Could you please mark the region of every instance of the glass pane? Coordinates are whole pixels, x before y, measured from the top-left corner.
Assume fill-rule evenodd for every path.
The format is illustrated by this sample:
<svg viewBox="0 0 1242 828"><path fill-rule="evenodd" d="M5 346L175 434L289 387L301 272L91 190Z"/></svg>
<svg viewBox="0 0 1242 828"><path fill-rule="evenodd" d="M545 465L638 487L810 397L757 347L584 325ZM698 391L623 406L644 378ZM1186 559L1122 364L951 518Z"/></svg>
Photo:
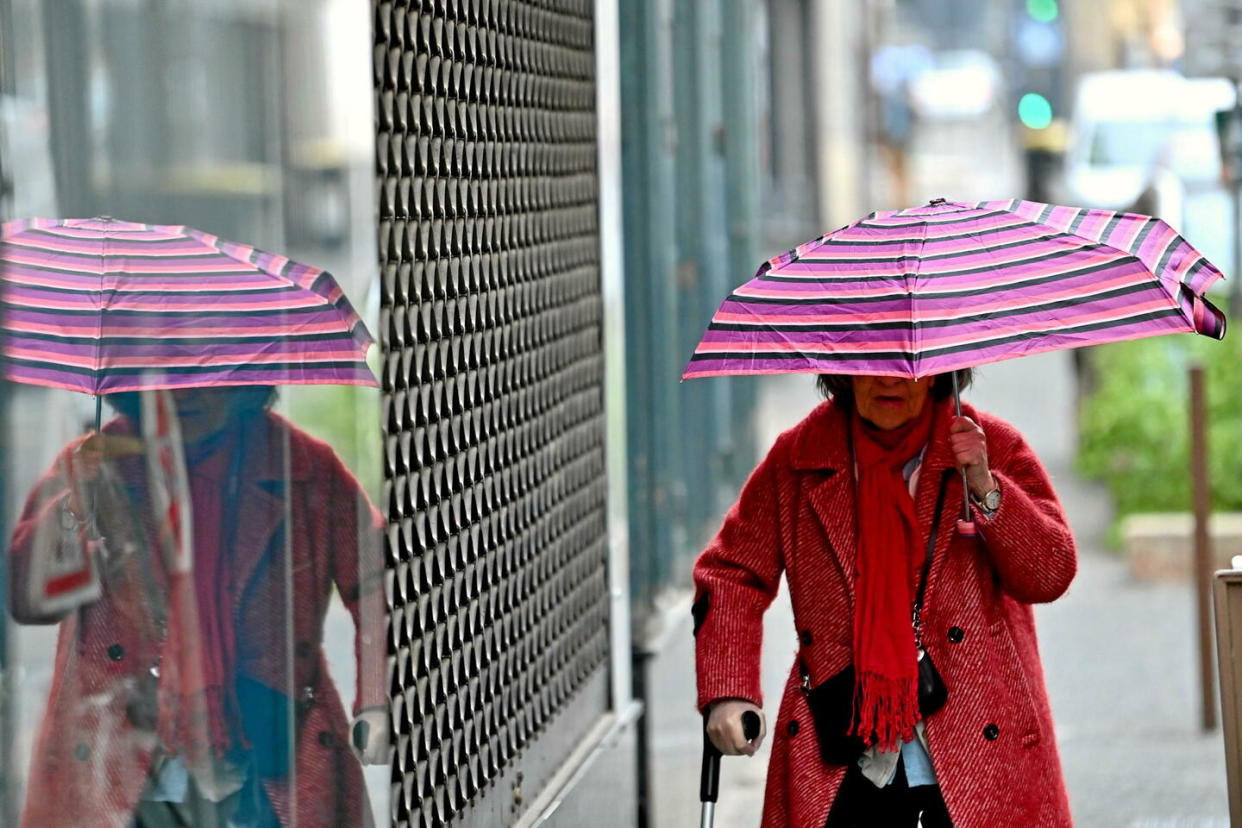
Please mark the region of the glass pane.
<svg viewBox="0 0 1242 828"><path fill-rule="evenodd" d="M111 252L108 267L74 271L94 254L63 255L53 279L80 281L68 304L46 306L48 292L35 286L41 252L30 246L23 265L5 267L5 290L25 291L43 305L23 323L33 357L56 353L60 371L108 383L120 375L140 378L122 392L93 395L30 385L10 385L7 460L9 658L14 727L2 759L10 780L8 810L28 826L133 823L209 825L370 825L388 811L388 670L384 565L379 529L379 391L336 382L364 382L362 333L352 330L353 307L372 332L378 309L373 220L369 15L348 0L328 0L308 10L275 3L141 4L100 0L52 4L7 0L14 26L13 83L3 111L13 178L17 218L107 216L152 226ZM103 342L67 334L72 301L103 305L123 295L162 316L139 335L122 313L98 323ZM188 275L206 254L177 233L182 225L265 251ZM90 231L48 227L49 245L90 244ZM208 353L236 355L228 372L209 366ZM155 372L136 373L153 354L166 364ZM133 286L149 278L148 296ZM274 364L294 366L274 378Z"/></svg>

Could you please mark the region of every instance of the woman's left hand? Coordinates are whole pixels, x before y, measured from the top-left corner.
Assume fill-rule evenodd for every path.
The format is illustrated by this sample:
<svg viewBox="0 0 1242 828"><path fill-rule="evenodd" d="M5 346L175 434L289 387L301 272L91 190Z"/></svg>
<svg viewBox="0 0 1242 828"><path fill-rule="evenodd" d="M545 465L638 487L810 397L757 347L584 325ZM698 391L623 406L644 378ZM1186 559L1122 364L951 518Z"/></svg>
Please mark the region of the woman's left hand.
<svg viewBox="0 0 1242 828"><path fill-rule="evenodd" d="M981 498L997 486L991 473L988 463L986 436L981 426L967 417L956 417L950 427L950 442L957 464L966 470L967 482L972 493Z"/></svg>
<svg viewBox="0 0 1242 828"><path fill-rule="evenodd" d="M363 765L374 765L386 763L388 759L388 750L390 738L389 711L383 707L373 707L361 711L351 725L351 739L355 753Z"/></svg>

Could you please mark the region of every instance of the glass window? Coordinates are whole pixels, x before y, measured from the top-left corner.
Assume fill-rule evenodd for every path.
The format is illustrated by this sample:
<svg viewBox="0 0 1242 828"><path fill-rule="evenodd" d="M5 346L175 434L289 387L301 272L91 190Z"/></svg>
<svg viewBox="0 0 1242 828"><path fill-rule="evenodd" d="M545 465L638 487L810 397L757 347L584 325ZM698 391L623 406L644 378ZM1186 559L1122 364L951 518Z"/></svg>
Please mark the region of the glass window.
<svg viewBox="0 0 1242 828"><path fill-rule="evenodd" d="M379 390L367 384L365 327L374 333L378 310L374 237L369 15L345 0L301 6L231 2L138 4L113 0L48 3L6 0L15 46L6 56L5 159L14 187L7 211L26 235L6 249L4 297L23 305L4 325L27 371L7 387L7 671L13 718L2 761L8 770L8 809L23 825L216 823L361 825L384 819L389 797L386 606L380 511Z"/></svg>

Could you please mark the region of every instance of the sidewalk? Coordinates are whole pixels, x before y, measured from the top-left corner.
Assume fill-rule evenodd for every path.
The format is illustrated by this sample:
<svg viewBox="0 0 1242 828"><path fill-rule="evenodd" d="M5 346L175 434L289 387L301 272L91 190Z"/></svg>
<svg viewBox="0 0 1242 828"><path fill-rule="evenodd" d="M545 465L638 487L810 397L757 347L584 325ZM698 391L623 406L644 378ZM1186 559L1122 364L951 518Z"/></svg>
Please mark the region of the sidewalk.
<svg viewBox="0 0 1242 828"><path fill-rule="evenodd" d="M1036 610L1041 649L1072 810L1077 826L1099 826L1203 828L1228 825L1223 749L1219 731L1205 736L1198 731L1192 594L1188 585L1154 585L1130 582L1119 559L1102 546L1109 519L1107 496L1072 473L1073 440L1071 371L1069 354L1053 353L987 367L977 374L977 386L965 396L980 408L1001 416L1018 427L1048 466L1079 543L1080 571L1066 596ZM755 758L727 758L722 768L722 793L715 824L721 828L752 828L759 824L770 738ZM785 586L765 618L763 677L766 715L771 722L796 645ZM811 409L817 400L810 377L790 376L765 380L760 418L760 441L763 446Z"/></svg>

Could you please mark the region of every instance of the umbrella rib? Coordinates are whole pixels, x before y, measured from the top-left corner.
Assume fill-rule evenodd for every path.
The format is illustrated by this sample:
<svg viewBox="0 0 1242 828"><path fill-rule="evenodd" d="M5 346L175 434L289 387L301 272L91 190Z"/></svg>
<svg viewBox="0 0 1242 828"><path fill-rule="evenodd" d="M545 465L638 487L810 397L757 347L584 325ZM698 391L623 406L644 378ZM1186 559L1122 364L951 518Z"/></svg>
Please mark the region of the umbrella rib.
<svg viewBox="0 0 1242 828"><path fill-rule="evenodd" d="M106 227L101 232L100 257L100 280L98 326L96 341L96 356L94 374L92 378L98 407L98 399L102 384L101 378L103 362L103 338L105 305L104 298L104 293L107 271L107 259L108 233Z"/></svg>
<svg viewBox="0 0 1242 828"><path fill-rule="evenodd" d="M906 289L909 300L908 304L910 313L911 333L911 358L910 371L917 380L918 376L917 363L918 365L921 334L916 325L916 317L915 308L916 292L910 285L910 275L906 268L902 268L905 277ZM917 281L922 265L921 256L924 251L930 225L925 220L922 225L922 238L919 243L919 258L914 261L914 269L915 287L917 287Z"/></svg>

